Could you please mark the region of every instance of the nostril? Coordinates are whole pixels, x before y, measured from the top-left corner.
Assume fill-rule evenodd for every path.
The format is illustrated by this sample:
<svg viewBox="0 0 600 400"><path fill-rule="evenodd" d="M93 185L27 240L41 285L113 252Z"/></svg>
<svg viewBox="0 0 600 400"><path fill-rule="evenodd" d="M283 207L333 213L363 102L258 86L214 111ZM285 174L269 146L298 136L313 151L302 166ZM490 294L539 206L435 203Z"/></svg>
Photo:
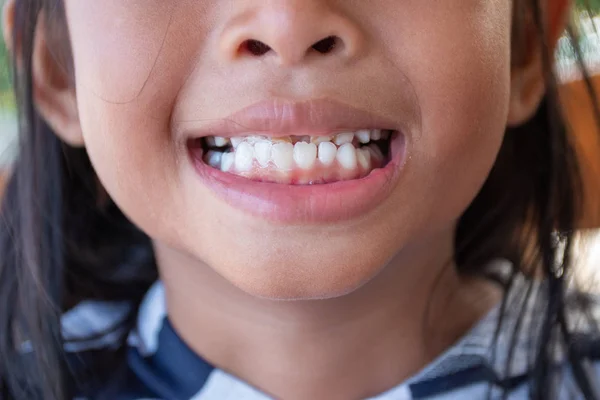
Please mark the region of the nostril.
<svg viewBox="0 0 600 400"><path fill-rule="evenodd" d="M247 40L242 44L241 49L246 51L255 56L261 56L269 52L271 49L269 46L262 42L257 40L249 39L251 40Z"/></svg>
<svg viewBox="0 0 600 400"><path fill-rule="evenodd" d="M322 54L326 54L331 52L337 48L339 40L340 39L335 36L330 36L326 38L319 41L312 46L312 49Z"/></svg>

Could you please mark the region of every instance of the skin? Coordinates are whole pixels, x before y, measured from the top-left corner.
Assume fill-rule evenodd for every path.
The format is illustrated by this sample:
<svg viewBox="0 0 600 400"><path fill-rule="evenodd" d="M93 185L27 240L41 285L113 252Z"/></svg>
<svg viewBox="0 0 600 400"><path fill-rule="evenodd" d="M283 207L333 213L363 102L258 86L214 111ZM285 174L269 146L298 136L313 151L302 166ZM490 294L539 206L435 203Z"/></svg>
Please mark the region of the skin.
<svg viewBox="0 0 600 400"><path fill-rule="evenodd" d="M65 0L75 73L74 82L61 74L65 67L54 61L42 24L37 38L34 58L37 108L56 132L68 143L86 147L102 185L127 216L154 240L160 273L166 287L169 316L180 335L199 355L276 397L289 399L356 398L382 393L416 372L455 341L498 300L499 293L486 283L458 276L452 262L454 231L458 219L478 192L493 165L507 125L521 123L532 115L544 91L537 52L518 65L511 64L512 3L502 0L470 0L452 3L429 0L374 0L367 2L339 0L268 0L217 1L167 0L126 1ZM255 218L225 204L195 176L183 148L177 127L223 117L258 101L274 98L299 100L327 97L376 112L411 127L406 132L408 160L390 197L366 215L333 223L281 224ZM568 8L567 0L545 1L550 38L558 37ZM344 51L318 57L306 51L312 44L334 33L344 42ZM266 56L252 59L237 50L246 39L260 39L274 50ZM11 0L5 13L5 27L11 27Z"/></svg>

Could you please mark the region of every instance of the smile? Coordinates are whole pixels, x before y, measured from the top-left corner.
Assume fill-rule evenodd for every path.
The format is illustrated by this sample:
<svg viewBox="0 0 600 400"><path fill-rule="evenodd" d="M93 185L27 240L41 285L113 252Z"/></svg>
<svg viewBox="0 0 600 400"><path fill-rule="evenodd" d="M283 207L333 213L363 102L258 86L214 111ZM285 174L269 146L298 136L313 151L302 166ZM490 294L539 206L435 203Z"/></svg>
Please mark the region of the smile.
<svg viewBox="0 0 600 400"><path fill-rule="evenodd" d="M205 184L232 206L258 216L281 222L296 223L311 221L333 221L357 217L374 208L390 195L405 159L406 138L399 127L372 114L329 101L319 100L305 103L262 103L243 110L214 124L189 131L185 137L187 152L194 168Z"/></svg>
<svg viewBox="0 0 600 400"><path fill-rule="evenodd" d="M362 129L354 132L343 132L326 136L295 135L279 137L271 137L258 135L240 136L229 138L211 136L194 140L189 146L194 158L201 159L208 165L223 172L242 176L253 181L298 185L325 184L340 181L364 178L376 169L385 167L390 159L390 142L396 138L394 131L377 129Z"/></svg>

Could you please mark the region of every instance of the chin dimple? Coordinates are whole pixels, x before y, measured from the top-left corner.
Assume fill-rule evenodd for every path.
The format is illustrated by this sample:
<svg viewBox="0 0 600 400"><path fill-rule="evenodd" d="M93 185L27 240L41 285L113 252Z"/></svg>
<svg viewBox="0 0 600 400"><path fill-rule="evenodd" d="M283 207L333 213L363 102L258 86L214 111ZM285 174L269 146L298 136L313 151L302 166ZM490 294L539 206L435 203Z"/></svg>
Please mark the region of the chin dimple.
<svg viewBox="0 0 600 400"><path fill-rule="evenodd" d="M307 136L269 137L257 135L230 138L218 137L203 138L202 160L213 168L250 179L265 182L296 184L314 184L362 178L375 169L383 167L387 160L381 149L381 145L378 141L390 141L390 131L364 129L356 132L344 132L329 136Z"/></svg>

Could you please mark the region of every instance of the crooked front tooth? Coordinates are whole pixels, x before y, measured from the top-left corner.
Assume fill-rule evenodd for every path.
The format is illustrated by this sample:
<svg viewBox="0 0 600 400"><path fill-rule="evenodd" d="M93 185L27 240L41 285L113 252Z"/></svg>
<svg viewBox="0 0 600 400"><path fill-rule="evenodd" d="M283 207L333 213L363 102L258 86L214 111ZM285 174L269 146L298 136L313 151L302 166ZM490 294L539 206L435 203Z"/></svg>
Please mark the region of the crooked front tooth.
<svg viewBox="0 0 600 400"><path fill-rule="evenodd" d="M254 150L255 156L257 160L262 167L267 167L271 159L272 142L264 140L257 142L254 146Z"/></svg>
<svg viewBox="0 0 600 400"><path fill-rule="evenodd" d="M341 146L348 143L352 143L352 142L354 138L354 133L350 132L347 132L343 133L337 134L334 141L336 145Z"/></svg>
<svg viewBox="0 0 600 400"><path fill-rule="evenodd" d="M361 167L362 168L366 170L370 168L371 164L371 154L368 148L360 148L358 149L357 150L357 158L358 162Z"/></svg>
<svg viewBox="0 0 600 400"><path fill-rule="evenodd" d="M324 166L328 166L332 164L335 160L338 149L337 149L336 145L331 142L327 141L328 142L321 142L318 147L318 156L319 160Z"/></svg>
<svg viewBox="0 0 600 400"><path fill-rule="evenodd" d="M237 147L235 151L235 163L236 169L240 172L245 172L249 171L252 167L254 158L254 147L246 142L241 142Z"/></svg>
<svg viewBox="0 0 600 400"><path fill-rule="evenodd" d="M333 136L318 136L314 137L311 137L310 142L313 143L318 146L321 143L326 142L330 142L333 138Z"/></svg>
<svg viewBox="0 0 600 400"><path fill-rule="evenodd" d="M294 145L294 150L293 157L294 155L294 160L299 168L307 170L313 167L316 161L317 153L317 147L315 144L302 142L299 142Z"/></svg>
<svg viewBox="0 0 600 400"><path fill-rule="evenodd" d="M302 135L298 136L294 136L292 140L293 143L303 142L308 143L312 142L311 141L311 136L307 135Z"/></svg>
<svg viewBox="0 0 600 400"><path fill-rule="evenodd" d="M273 143L289 143L293 144L292 142L292 138L288 136L284 136L282 137L274 137L270 139Z"/></svg>
<svg viewBox="0 0 600 400"><path fill-rule="evenodd" d="M224 153L222 156L221 165L221 169L223 172L227 172L231 169L235 162L235 154L230 152L228 153Z"/></svg>
<svg viewBox="0 0 600 400"><path fill-rule="evenodd" d="M337 159L341 166L347 169L355 169L357 166L357 155L355 147L350 143L346 143L339 148L337 152Z"/></svg>
<svg viewBox="0 0 600 400"><path fill-rule="evenodd" d="M370 142L371 138L371 131L369 130L358 130L355 135L359 141L360 143L365 144Z"/></svg>
<svg viewBox="0 0 600 400"><path fill-rule="evenodd" d="M273 145L271 157L278 169L284 170L288 170L292 169L294 159L293 156L294 150L294 146L290 143L277 143Z"/></svg>

